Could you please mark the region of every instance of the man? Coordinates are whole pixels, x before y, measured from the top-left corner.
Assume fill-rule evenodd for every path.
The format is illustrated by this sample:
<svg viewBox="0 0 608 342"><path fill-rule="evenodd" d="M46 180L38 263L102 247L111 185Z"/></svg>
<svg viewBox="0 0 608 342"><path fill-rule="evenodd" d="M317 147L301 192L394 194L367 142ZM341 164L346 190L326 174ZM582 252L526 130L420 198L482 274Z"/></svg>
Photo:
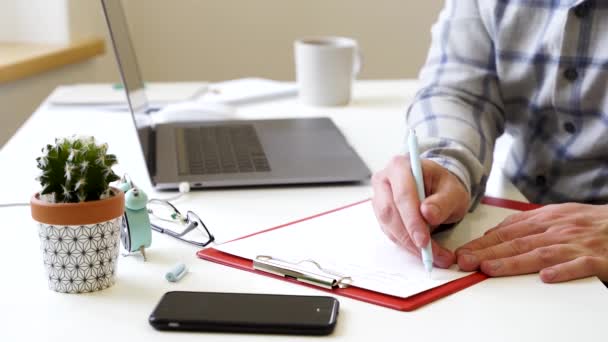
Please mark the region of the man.
<svg viewBox="0 0 608 342"><path fill-rule="evenodd" d="M479 269L492 277L540 272L541 280L551 283L592 276L608 282L608 140L608 0L448 0L432 32L432 44L426 64L420 74L421 88L407 114L407 125L416 131L420 141L427 198L421 204L417 198L407 156L397 156L381 171L373 176L374 208L382 229L396 243L417 255L430 238L427 222L433 229L440 225L460 221L468 210L472 210L484 192L484 186L490 171L495 140L505 131L512 135L514 141L503 172L531 202L551 204L537 210L515 214L487 232L484 236L468 243L453 252L432 241L435 266L448 267L456 262L465 271Z"/></svg>

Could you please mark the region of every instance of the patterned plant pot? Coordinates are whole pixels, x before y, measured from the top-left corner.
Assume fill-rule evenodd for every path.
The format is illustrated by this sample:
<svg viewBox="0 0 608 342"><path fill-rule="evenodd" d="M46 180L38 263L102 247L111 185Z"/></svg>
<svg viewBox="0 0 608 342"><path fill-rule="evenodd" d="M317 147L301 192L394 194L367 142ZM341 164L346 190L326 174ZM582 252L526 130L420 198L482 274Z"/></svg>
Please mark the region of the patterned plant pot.
<svg viewBox="0 0 608 342"><path fill-rule="evenodd" d="M78 203L48 203L40 200L38 194L34 195L31 200L32 217L39 223L39 233L44 264L47 274L49 288L57 292L70 293L80 293L91 292L107 288L115 283L116 268L120 246L120 232L121 218L124 212L124 193L114 188L114 196L103 200Z"/></svg>

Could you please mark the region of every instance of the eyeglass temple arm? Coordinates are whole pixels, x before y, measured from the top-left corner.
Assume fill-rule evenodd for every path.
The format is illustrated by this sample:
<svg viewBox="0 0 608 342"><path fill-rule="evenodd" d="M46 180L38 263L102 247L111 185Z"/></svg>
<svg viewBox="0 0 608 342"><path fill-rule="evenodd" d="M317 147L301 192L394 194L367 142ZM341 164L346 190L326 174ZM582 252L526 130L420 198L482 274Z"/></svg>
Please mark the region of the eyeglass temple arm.
<svg viewBox="0 0 608 342"><path fill-rule="evenodd" d="M174 237L181 237L183 236L195 228L198 224L197 222L193 221L189 222L185 229L180 233L176 233L176 232L169 229L165 229L160 227L156 225L151 225L156 231L162 233L170 235Z"/></svg>

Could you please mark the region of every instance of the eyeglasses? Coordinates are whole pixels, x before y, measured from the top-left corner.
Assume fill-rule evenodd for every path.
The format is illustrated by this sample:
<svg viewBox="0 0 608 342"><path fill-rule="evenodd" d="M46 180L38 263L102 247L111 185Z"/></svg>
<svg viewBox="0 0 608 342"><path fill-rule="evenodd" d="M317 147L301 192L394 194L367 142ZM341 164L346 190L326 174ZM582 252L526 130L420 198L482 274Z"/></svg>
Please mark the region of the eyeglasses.
<svg viewBox="0 0 608 342"><path fill-rule="evenodd" d="M174 225L177 229L164 228L155 223L151 222L151 228L155 231L165 234L184 242L200 247L204 247L213 242L215 238L211 233L200 217L192 211L188 211L184 216L173 204L165 200L155 199L148 200L148 212L153 219ZM185 238L186 234L191 238Z"/></svg>

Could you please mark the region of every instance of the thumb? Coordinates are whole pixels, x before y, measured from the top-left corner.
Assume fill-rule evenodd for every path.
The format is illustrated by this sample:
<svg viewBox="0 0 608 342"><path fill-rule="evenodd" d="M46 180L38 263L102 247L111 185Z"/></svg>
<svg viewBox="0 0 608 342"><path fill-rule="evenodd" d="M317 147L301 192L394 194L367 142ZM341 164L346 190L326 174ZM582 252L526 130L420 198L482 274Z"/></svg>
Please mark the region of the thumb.
<svg viewBox="0 0 608 342"><path fill-rule="evenodd" d="M421 213L425 220L432 226L437 226L441 224L457 222L463 218L469 206L469 195L462 184L454 175L450 174L450 179L445 179L439 183L430 196L425 199L421 206Z"/></svg>

